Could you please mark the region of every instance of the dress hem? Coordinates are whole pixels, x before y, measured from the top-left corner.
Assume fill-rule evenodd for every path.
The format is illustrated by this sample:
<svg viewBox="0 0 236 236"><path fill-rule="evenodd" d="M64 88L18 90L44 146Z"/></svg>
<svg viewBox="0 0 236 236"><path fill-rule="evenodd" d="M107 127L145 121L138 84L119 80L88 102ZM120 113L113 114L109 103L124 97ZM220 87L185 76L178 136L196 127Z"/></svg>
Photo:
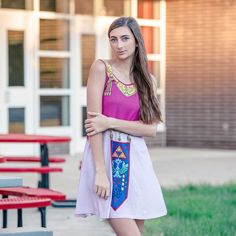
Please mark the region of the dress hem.
<svg viewBox="0 0 236 236"><path fill-rule="evenodd" d="M147 216L143 217L145 216L136 216L126 215L120 216L106 217L102 217L98 215L95 213L75 213L75 216L78 217L86 218L90 216L95 216L101 219L119 218L134 219L145 220L157 218L162 217L166 215L167 215L167 211L164 212L160 214L158 214Z"/></svg>

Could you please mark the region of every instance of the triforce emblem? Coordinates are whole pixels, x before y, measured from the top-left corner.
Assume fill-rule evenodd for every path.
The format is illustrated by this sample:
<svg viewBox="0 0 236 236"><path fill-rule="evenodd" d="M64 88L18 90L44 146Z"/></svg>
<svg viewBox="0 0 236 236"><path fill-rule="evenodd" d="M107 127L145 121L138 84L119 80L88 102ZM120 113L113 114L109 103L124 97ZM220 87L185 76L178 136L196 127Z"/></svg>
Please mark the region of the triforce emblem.
<svg viewBox="0 0 236 236"><path fill-rule="evenodd" d="M125 159L126 157L121 147L119 146L118 146L115 151L114 153L113 151L112 157L117 158L121 158Z"/></svg>

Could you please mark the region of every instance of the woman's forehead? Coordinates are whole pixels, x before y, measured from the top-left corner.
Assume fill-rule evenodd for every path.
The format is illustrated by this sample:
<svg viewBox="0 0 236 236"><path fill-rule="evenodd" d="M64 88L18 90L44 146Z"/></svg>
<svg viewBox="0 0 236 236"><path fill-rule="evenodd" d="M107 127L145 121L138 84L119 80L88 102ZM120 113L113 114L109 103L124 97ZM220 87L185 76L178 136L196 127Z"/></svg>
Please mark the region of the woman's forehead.
<svg viewBox="0 0 236 236"><path fill-rule="evenodd" d="M124 35L132 35L132 33L130 29L126 26L122 26L117 28L116 28L111 31L110 33L110 37L114 36L115 37L120 37Z"/></svg>

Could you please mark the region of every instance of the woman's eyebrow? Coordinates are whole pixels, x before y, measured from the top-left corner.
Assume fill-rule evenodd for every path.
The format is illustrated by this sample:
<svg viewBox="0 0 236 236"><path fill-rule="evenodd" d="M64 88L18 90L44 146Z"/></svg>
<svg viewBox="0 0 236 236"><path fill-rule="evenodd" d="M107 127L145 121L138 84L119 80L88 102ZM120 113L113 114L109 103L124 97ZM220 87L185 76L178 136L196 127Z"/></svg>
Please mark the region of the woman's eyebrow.
<svg viewBox="0 0 236 236"><path fill-rule="evenodd" d="M124 35L120 36L120 38L125 37L129 37L129 35ZM109 38L118 38L116 36L112 36Z"/></svg>

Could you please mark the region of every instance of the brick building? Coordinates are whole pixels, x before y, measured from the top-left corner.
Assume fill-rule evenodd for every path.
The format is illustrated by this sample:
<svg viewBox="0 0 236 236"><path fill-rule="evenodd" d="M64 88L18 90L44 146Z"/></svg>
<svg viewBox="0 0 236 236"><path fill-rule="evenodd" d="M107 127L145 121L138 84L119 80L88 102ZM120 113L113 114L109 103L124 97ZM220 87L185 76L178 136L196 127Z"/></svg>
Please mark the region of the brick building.
<svg viewBox="0 0 236 236"><path fill-rule="evenodd" d="M166 116L167 146L173 146L236 149L236 43L236 1L232 0L217 1L211 0L171 0L167 1L166 12Z"/></svg>

